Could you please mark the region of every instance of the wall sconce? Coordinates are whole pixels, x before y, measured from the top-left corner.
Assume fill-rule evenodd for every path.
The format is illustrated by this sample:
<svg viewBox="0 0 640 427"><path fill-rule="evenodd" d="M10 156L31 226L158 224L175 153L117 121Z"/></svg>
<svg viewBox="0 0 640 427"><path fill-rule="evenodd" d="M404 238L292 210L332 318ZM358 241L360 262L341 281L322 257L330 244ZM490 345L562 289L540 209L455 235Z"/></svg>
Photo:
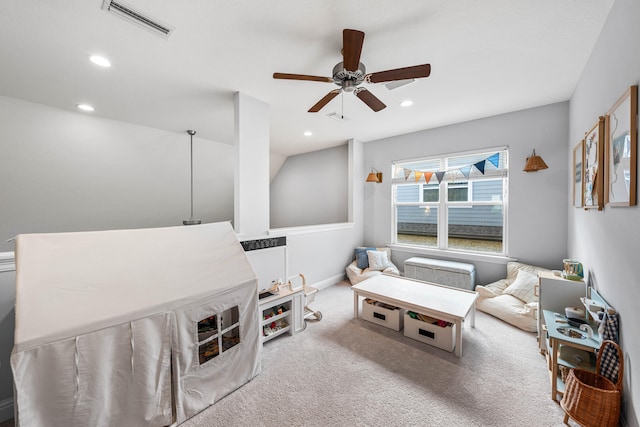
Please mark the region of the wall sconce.
<svg viewBox="0 0 640 427"><path fill-rule="evenodd" d="M548 167L544 161L540 156L537 156L534 148L532 155L527 158L525 166L523 171L528 172L535 172L539 170L547 169Z"/></svg>
<svg viewBox="0 0 640 427"><path fill-rule="evenodd" d="M370 174L369 172L366 182L369 182L382 183L383 178L382 177L382 172L380 172L374 168L373 167Z"/></svg>

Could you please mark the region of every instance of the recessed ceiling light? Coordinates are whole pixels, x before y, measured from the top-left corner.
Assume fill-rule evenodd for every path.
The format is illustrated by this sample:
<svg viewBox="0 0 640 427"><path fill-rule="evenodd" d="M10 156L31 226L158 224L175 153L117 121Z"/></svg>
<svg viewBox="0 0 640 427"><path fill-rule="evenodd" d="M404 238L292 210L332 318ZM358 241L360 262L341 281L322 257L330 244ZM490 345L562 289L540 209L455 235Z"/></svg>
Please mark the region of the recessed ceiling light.
<svg viewBox="0 0 640 427"><path fill-rule="evenodd" d="M83 111L92 112L94 111L94 107L90 106L92 105L84 104L77 104L77 108Z"/></svg>
<svg viewBox="0 0 640 427"><path fill-rule="evenodd" d="M403 107L407 107L412 105L413 103L413 101L409 100L405 100L401 102L400 101L400 105Z"/></svg>
<svg viewBox="0 0 640 427"><path fill-rule="evenodd" d="M313 135L314 134L310 131L306 131L303 133L305 134L303 135L308 137Z"/></svg>
<svg viewBox="0 0 640 427"><path fill-rule="evenodd" d="M89 60L93 63L99 66L107 68L111 66L111 64L109 60L101 56L97 55L91 55L90 57L89 55Z"/></svg>

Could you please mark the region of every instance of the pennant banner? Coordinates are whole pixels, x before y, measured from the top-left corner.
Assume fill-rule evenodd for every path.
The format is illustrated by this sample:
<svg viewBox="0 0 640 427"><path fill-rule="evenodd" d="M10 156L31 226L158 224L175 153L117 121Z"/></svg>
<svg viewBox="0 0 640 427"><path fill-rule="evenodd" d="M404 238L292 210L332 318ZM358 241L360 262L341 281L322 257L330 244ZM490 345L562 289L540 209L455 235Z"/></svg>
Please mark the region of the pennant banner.
<svg viewBox="0 0 640 427"><path fill-rule="evenodd" d="M485 160L489 161L492 164L497 168L499 167L499 153L496 153Z"/></svg>
<svg viewBox="0 0 640 427"><path fill-rule="evenodd" d="M417 184L424 175L424 182L428 184L434 174L435 175L439 184L447 174L448 180L456 180L461 174L464 178L469 179L474 167L483 175L485 175L488 164L492 165L495 169L493 174L491 176L495 175L495 171L499 171L500 159L500 153L495 153L485 159L470 165L467 165L456 169L452 169L445 171L431 171L429 172L405 168L401 168L403 173L399 172L396 176L400 177L404 174L404 180L407 181L412 173Z"/></svg>

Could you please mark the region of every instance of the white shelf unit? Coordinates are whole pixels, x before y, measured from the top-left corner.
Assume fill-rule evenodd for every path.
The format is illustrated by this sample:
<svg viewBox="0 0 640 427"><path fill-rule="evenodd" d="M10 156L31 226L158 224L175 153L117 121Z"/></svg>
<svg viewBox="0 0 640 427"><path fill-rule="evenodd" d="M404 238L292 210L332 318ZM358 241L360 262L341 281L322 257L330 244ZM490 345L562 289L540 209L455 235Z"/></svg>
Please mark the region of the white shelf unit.
<svg viewBox="0 0 640 427"><path fill-rule="evenodd" d="M559 313L564 314L566 307L577 307L582 305L580 298L586 296L587 289L584 281L579 281L569 280L557 275L550 271L539 271L539 281L536 292L539 299L538 322L538 339L539 349L542 354L545 354L547 347L545 339L546 334L544 329L545 321L543 314L544 309Z"/></svg>
<svg viewBox="0 0 640 427"><path fill-rule="evenodd" d="M293 335L303 329L304 321L304 310L302 306L303 289L295 290L285 288L280 290L275 294L259 300L259 307L261 319L260 326L263 344L277 337L287 333ZM271 327L272 323L279 326L275 331ZM282 313L278 314L278 309L282 309Z"/></svg>

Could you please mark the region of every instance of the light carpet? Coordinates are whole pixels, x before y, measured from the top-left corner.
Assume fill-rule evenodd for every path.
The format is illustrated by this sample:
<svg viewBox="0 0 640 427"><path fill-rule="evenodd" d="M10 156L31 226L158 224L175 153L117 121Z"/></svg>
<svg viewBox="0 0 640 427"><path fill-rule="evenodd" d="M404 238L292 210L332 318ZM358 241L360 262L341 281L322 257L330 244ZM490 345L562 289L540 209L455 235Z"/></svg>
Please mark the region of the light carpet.
<svg viewBox="0 0 640 427"><path fill-rule="evenodd" d="M460 359L453 354L408 338L402 334L360 319L353 319L353 294L347 282L342 282L318 292L312 308L323 313L322 321L308 321L306 330L293 336L281 336L265 344L262 355L262 372L250 382L183 424L182 427L240 426L561 426L564 414L559 405L551 399L549 377L545 358L538 351L535 334L524 332L486 314L477 311L475 329L466 325L463 334L463 355Z"/></svg>

